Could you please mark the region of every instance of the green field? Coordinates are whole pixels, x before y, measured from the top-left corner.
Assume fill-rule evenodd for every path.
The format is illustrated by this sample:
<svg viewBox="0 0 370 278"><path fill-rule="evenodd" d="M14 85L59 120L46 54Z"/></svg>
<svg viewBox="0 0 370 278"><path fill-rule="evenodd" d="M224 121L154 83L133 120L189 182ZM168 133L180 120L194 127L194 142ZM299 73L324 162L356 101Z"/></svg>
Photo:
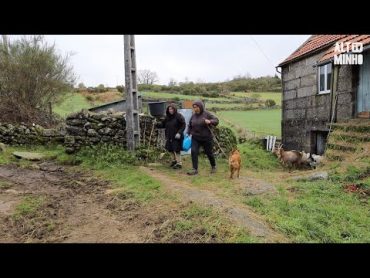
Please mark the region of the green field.
<svg viewBox="0 0 370 278"><path fill-rule="evenodd" d="M62 117L66 117L69 114L80 111L83 109L87 109L99 104L100 103L90 103L83 95L75 93L70 93L65 96L63 101L53 107L53 111L57 114Z"/></svg>
<svg viewBox="0 0 370 278"><path fill-rule="evenodd" d="M246 129L254 132L258 135L273 135L281 137L281 109L275 109L271 110L264 110L242 111L221 111L216 114L221 118L231 122L236 125Z"/></svg>
<svg viewBox="0 0 370 278"><path fill-rule="evenodd" d="M195 100L202 99L210 101L214 100L226 102L237 101L243 98L247 97L251 98L255 95L259 95L260 97L259 99L263 101L268 100L266 99L271 99L275 101L277 105L281 105L281 93L277 93L265 92L254 93L236 92L230 93L231 98L227 98L223 97L213 98L198 96L178 94L161 92L140 92L143 97L159 99L169 99L178 98L181 100Z"/></svg>
<svg viewBox="0 0 370 278"><path fill-rule="evenodd" d="M225 110L238 110L236 109L243 110L249 110L252 108L265 107L265 105L261 103L251 103L247 104L242 102L240 103L207 103L206 101L205 105L206 109L217 108Z"/></svg>
<svg viewBox="0 0 370 278"><path fill-rule="evenodd" d="M172 99L177 98L180 100L198 100L200 99L212 101L213 100L228 102L233 101L233 99L225 98L224 97L212 98L199 96L189 95L178 94L161 92L141 92L141 94L143 97L144 98L163 99Z"/></svg>
<svg viewBox="0 0 370 278"><path fill-rule="evenodd" d="M235 92L231 93L232 96L239 97L239 98L246 97L253 98L253 95L259 95L260 97L259 99L264 101L268 99L271 99L275 101L277 105L281 105L282 95L281 93L262 92L253 92L249 93L241 92Z"/></svg>
<svg viewBox="0 0 370 278"><path fill-rule="evenodd" d="M208 109L215 108L230 110L237 109L246 109L253 107L264 106L264 100L269 99L275 100L276 104L279 105L281 101L281 94L277 93L247 93L239 92L231 93L232 98L227 98L223 97L213 98L190 95L186 95L160 92L142 92L142 97L147 98L169 100L173 99L176 100L197 100L201 99L205 101L206 106ZM105 101L103 94L99 95L103 97L97 101L96 96L92 94L91 98L96 101L88 101L84 95L77 93L68 93L61 102L57 104L53 107L53 111L60 116L65 117L69 114L79 111L83 109L87 109L110 101ZM247 104L242 102L243 97L253 97L251 95L258 94L261 102ZM223 103L213 103L213 101L221 102ZM235 103L236 100L239 103Z"/></svg>
<svg viewBox="0 0 370 278"><path fill-rule="evenodd" d="M262 103L258 103L246 104L242 102L238 103L230 103L230 101L241 100L242 97L248 96L250 97L254 94L259 94L261 100L268 99L274 99L278 105L282 95L278 93L246 93L236 92L231 94L235 96L231 99L222 97L218 98L204 98L207 109L215 108L230 109L230 111L218 111L218 114L222 123L228 126L227 121L231 122L238 127L244 128L249 131L255 132L257 136L268 135L275 135L279 137L281 136L281 109L266 110L236 111L231 111L234 109L241 109L251 107L258 107L258 105L265 105ZM54 112L62 117L65 117L69 114L93 107L104 103L100 101L88 101L84 95L76 93L70 93L65 96L63 101L53 107ZM150 92L144 92L141 94L145 97L164 99L172 99L177 97L181 100L194 100L199 99L199 96L190 96L178 94ZM225 103L211 103L212 100L222 101ZM232 130L236 130L234 126Z"/></svg>

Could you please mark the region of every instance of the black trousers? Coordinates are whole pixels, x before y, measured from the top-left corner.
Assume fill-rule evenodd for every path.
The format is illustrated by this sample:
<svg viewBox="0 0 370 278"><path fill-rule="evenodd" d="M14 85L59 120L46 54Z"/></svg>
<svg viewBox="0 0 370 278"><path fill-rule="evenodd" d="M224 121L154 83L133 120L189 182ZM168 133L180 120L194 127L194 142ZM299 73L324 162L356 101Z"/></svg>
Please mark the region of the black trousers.
<svg viewBox="0 0 370 278"><path fill-rule="evenodd" d="M197 140L193 138L192 139L192 143L191 152L193 168L196 169L198 169L198 160L199 150L202 145L212 167L215 167L216 165L215 159L212 151L213 147L213 141L212 139L204 141Z"/></svg>

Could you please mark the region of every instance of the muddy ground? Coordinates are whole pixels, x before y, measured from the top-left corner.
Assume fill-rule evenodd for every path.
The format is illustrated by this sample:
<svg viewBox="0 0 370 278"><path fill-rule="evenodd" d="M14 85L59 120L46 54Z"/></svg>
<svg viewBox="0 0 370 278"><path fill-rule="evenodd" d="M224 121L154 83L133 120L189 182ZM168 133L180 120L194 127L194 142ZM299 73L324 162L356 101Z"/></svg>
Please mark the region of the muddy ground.
<svg viewBox="0 0 370 278"><path fill-rule="evenodd" d="M140 204L124 194L110 194L113 190L109 182L95 178L91 173L78 171L78 169L70 166L58 166L52 162L32 164L32 169L22 168L16 165L10 165L0 166L0 242L4 243L33 242L62 242L75 243L86 242L90 243L143 242L162 242L165 235L161 235L161 229L175 218L179 208L169 208L165 210L160 207L154 208L149 208ZM43 200L35 211L25 214L19 214L19 207L25 199ZM183 237L182 241L195 241L194 235L187 239ZM167 240L175 242L179 239L173 238Z"/></svg>
<svg viewBox="0 0 370 278"><path fill-rule="evenodd" d="M228 224L224 223L222 233L208 234L201 224L191 229L180 231L176 229L177 223L184 220L183 212L194 204L212 208L218 211L227 219L263 242L287 242L286 238L275 231L261 218L244 205L237 205L229 200L216 195L210 192L193 188L188 183L175 181L155 169L141 167L140 170L161 182L166 192L171 195L176 196L178 201L168 201L160 200L148 203L139 202L126 191L115 188L110 182L95 177L91 171L81 169L77 166L59 165L52 161L34 163L26 167L19 164L0 165L0 242L5 243L35 242L70 243L135 243L158 242L181 243L222 242L228 239L219 234L227 234ZM242 194L262 194L275 191L274 187L254 180L244 180L239 181L244 186L239 186Z"/></svg>

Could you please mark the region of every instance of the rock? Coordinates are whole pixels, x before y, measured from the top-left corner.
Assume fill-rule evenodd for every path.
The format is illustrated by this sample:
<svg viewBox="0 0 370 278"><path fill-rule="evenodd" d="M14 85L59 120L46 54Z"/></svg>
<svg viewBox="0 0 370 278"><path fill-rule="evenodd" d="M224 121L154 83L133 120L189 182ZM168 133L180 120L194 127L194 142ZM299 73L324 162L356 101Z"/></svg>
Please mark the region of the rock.
<svg viewBox="0 0 370 278"><path fill-rule="evenodd" d="M160 163L148 163L148 166L151 167L155 167L162 166L162 164Z"/></svg>
<svg viewBox="0 0 370 278"><path fill-rule="evenodd" d="M10 135L10 136L14 135L15 129L15 127L11 124L7 124L6 127L4 134L5 135Z"/></svg>
<svg viewBox="0 0 370 278"><path fill-rule="evenodd" d="M309 181L320 180L324 180L328 179L328 173L324 171L322 172L317 172L310 175L302 176L298 176L290 178L293 180L302 181Z"/></svg>
<svg viewBox="0 0 370 278"><path fill-rule="evenodd" d="M75 138L74 136L70 136L68 135L64 137L64 143L67 144L74 144L75 142Z"/></svg>
<svg viewBox="0 0 370 278"><path fill-rule="evenodd" d="M116 121L116 119L109 116L105 116L107 117L104 117L100 120L102 121L106 124L111 123L114 121Z"/></svg>
<svg viewBox="0 0 370 278"><path fill-rule="evenodd" d="M317 180L324 179L324 180L328 179L328 173L326 172L318 172L312 175L310 175L308 179L311 181L313 180Z"/></svg>
<svg viewBox="0 0 370 278"><path fill-rule="evenodd" d="M68 133L69 134L71 135L84 136L86 135L86 131L84 129L72 126L67 126L66 129Z"/></svg>
<svg viewBox="0 0 370 278"><path fill-rule="evenodd" d="M25 152L14 152L13 155L18 158L20 159L24 159L32 161L36 161L44 159L45 157L44 155L39 153Z"/></svg>
<svg viewBox="0 0 370 278"><path fill-rule="evenodd" d="M56 165L51 165L47 163L43 163L39 165L41 171L56 172L58 171L63 172L64 170L64 168L60 166Z"/></svg>
<svg viewBox="0 0 370 278"><path fill-rule="evenodd" d="M41 167L37 164L33 163L33 164L29 166L30 169L39 170L40 168Z"/></svg>
<svg viewBox="0 0 370 278"><path fill-rule="evenodd" d="M74 147L67 147L65 150L65 152L68 154L72 154L76 152L74 151L76 151Z"/></svg>
<svg viewBox="0 0 370 278"><path fill-rule="evenodd" d="M34 127L34 131L35 129L36 133L41 134L42 134L42 133L44 129L43 127L39 125L35 125Z"/></svg>
<svg viewBox="0 0 370 278"><path fill-rule="evenodd" d="M100 142L101 138L100 140L100 137L90 137L89 140L89 142L93 143L97 143Z"/></svg>
<svg viewBox="0 0 370 278"><path fill-rule="evenodd" d="M6 134L7 130L7 128L1 125L0 126L0 134Z"/></svg>
<svg viewBox="0 0 370 278"><path fill-rule="evenodd" d="M89 110L87 109L82 109L82 111L80 113L81 118L85 118L85 119L89 118L90 114Z"/></svg>
<svg viewBox="0 0 370 278"><path fill-rule="evenodd" d="M93 114L89 117L93 118L91 119L100 120L104 117L106 116L102 114Z"/></svg>
<svg viewBox="0 0 370 278"><path fill-rule="evenodd" d="M12 189L9 189L5 190L5 193L17 195L21 193L22 193L22 192Z"/></svg>
<svg viewBox="0 0 370 278"><path fill-rule="evenodd" d="M44 129L42 133L44 135L42 136L50 137L57 136L57 134L56 130L52 129Z"/></svg>
<svg viewBox="0 0 370 278"><path fill-rule="evenodd" d="M6 150L6 145L4 143L0 143L0 152L5 152Z"/></svg>
<svg viewBox="0 0 370 278"><path fill-rule="evenodd" d="M106 127L107 128L103 128L99 130L98 129L98 133L102 135L113 135L115 134L115 130L114 130L110 128Z"/></svg>
<svg viewBox="0 0 370 278"><path fill-rule="evenodd" d="M70 120L71 120L75 119L79 117L79 113L78 112L74 112L74 113L69 114L66 119L67 121Z"/></svg>
<svg viewBox="0 0 370 278"><path fill-rule="evenodd" d="M73 120L68 120L67 123L68 125L82 127L86 124L86 120L84 119L71 119Z"/></svg>
<svg viewBox="0 0 370 278"><path fill-rule="evenodd" d="M102 136L101 141L103 142L107 142L111 141L111 137L109 136Z"/></svg>
<svg viewBox="0 0 370 278"><path fill-rule="evenodd" d="M275 193L277 192L276 187L263 181L258 180L250 178L244 178L244 181L246 181L243 191L243 195L248 196L261 194L270 193Z"/></svg>
<svg viewBox="0 0 370 278"><path fill-rule="evenodd" d="M98 133L93 129L88 129L87 134L88 136L93 137L98 135Z"/></svg>
<svg viewBox="0 0 370 278"><path fill-rule="evenodd" d="M116 134L117 137L125 137L126 135L126 134L125 130L119 130Z"/></svg>
<svg viewBox="0 0 370 278"><path fill-rule="evenodd" d="M122 119L124 117L125 113L126 112L116 112L110 116L113 118L118 119Z"/></svg>
<svg viewBox="0 0 370 278"><path fill-rule="evenodd" d="M85 128L83 129L89 130L87 129L91 129L91 123L90 122L86 122L83 127Z"/></svg>

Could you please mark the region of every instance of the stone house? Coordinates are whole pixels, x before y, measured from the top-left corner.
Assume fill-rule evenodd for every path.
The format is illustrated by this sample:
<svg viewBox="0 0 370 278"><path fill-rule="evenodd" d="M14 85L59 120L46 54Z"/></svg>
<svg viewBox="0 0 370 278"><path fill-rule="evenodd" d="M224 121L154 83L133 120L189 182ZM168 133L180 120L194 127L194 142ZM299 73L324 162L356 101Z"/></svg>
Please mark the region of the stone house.
<svg viewBox="0 0 370 278"><path fill-rule="evenodd" d="M330 123L343 121L359 117L369 117L370 107L370 35L313 35L308 39L293 53L277 66L277 72L281 71L283 92L282 103L282 142L286 149L304 150L304 151L323 155L325 148L327 137L330 127ZM351 48L354 43L362 43L363 48L361 53L354 53ZM362 57L362 64L352 64L360 61ZM339 58L344 59L338 65ZM343 46L339 53L339 46ZM349 46L347 53L345 46ZM351 56L355 58L345 58ZM341 52L345 54L340 56Z"/></svg>

